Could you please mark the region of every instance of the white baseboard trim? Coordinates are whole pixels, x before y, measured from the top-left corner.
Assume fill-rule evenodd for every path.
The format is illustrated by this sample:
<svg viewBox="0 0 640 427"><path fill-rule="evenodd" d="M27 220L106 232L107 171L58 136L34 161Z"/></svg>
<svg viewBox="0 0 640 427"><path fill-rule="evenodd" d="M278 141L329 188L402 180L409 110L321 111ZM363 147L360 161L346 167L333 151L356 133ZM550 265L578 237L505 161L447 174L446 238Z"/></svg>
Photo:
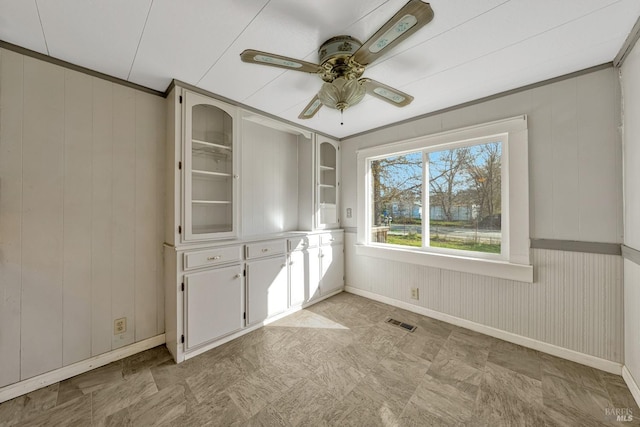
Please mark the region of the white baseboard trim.
<svg viewBox="0 0 640 427"><path fill-rule="evenodd" d="M618 375L622 374L622 364L593 356L534 339L461 318L394 299L350 286L345 286L345 291L406 310L487 335L506 341L543 352L548 354Z"/></svg>
<svg viewBox="0 0 640 427"><path fill-rule="evenodd" d="M0 388L0 403L72 377L94 369L165 343L165 335L164 333L139 342L107 352L73 364Z"/></svg>
<svg viewBox="0 0 640 427"><path fill-rule="evenodd" d="M628 369L626 365L622 369L622 376L632 395L638 406L640 406L640 387L636 382L634 378ZM635 418L635 413L634 416Z"/></svg>

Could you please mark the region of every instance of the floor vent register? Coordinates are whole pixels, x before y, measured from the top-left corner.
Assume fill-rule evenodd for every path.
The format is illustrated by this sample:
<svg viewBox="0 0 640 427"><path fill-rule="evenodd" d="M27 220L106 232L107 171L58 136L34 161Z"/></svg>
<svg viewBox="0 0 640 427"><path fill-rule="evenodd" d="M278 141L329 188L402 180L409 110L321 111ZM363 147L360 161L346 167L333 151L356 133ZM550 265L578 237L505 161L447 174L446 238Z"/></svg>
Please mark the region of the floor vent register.
<svg viewBox="0 0 640 427"><path fill-rule="evenodd" d="M417 327L413 325L408 324L389 317L389 318L386 319L386 323L388 323L397 326L406 330L410 332L414 332L415 331Z"/></svg>

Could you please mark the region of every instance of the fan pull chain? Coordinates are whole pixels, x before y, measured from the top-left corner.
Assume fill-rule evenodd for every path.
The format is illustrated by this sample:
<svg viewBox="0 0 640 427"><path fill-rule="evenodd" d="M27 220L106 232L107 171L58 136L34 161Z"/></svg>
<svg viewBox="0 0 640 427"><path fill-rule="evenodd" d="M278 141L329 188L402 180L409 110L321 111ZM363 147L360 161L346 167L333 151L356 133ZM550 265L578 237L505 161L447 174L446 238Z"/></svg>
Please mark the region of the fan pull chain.
<svg viewBox="0 0 640 427"><path fill-rule="evenodd" d="M343 114L344 110L340 110L341 112L341 125L345 124L343 122Z"/></svg>

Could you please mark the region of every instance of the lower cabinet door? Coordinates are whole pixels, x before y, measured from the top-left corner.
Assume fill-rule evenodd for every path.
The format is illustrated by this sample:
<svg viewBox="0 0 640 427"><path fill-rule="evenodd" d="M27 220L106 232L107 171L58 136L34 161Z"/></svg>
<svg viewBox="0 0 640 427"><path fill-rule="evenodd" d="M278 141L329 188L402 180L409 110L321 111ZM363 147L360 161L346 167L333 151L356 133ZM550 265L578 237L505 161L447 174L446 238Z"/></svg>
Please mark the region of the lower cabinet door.
<svg viewBox="0 0 640 427"><path fill-rule="evenodd" d="M322 295L326 295L344 287L344 266L343 245L333 245L331 246L323 246L321 249L321 291Z"/></svg>
<svg viewBox="0 0 640 427"><path fill-rule="evenodd" d="M307 280L305 273L306 270L305 265L305 257L306 251L300 250L292 251L289 257L289 272L290 306L294 306L299 305L305 302L305 292Z"/></svg>
<svg viewBox="0 0 640 427"><path fill-rule="evenodd" d="M185 275L185 280L186 348L189 349L236 331L244 327L243 290L243 275L242 264L228 267L218 268L202 272Z"/></svg>
<svg viewBox="0 0 640 427"><path fill-rule="evenodd" d="M321 278L320 263L321 257L320 248L315 247L308 250L308 258L307 273L308 277L307 288L307 301L314 300L320 296L320 282Z"/></svg>
<svg viewBox="0 0 640 427"><path fill-rule="evenodd" d="M288 293L287 278L286 257L284 256L247 262L247 320L248 324L254 324L285 311L288 305Z"/></svg>

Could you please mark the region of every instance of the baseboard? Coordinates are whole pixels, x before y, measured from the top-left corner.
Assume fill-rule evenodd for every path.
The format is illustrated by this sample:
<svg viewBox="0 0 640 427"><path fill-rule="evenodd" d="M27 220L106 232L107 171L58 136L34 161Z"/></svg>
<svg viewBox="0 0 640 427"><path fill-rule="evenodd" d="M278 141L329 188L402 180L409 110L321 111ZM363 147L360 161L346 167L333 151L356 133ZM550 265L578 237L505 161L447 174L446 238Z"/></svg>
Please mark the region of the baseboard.
<svg viewBox="0 0 640 427"><path fill-rule="evenodd" d="M634 378L628 369L627 366L623 366L622 371L622 376L636 402L637 405L640 406L640 387L636 382Z"/></svg>
<svg viewBox="0 0 640 427"><path fill-rule="evenodd" d="M161 334L145 340L105 353L90 358L28 379L0 388L0 403L14 398L83 373L135 354L152 348L165 343L165 334Z"/></svg>
<svg viewBox="0 0 640 427"><path fill-rule="evenodd" d="M546 353L558 357L618 375L622 374L622 364L572 350L492 327L454 316L401 301L356 288L351 286L345 286L345 291L406 310L487 335Z"/></svg>

